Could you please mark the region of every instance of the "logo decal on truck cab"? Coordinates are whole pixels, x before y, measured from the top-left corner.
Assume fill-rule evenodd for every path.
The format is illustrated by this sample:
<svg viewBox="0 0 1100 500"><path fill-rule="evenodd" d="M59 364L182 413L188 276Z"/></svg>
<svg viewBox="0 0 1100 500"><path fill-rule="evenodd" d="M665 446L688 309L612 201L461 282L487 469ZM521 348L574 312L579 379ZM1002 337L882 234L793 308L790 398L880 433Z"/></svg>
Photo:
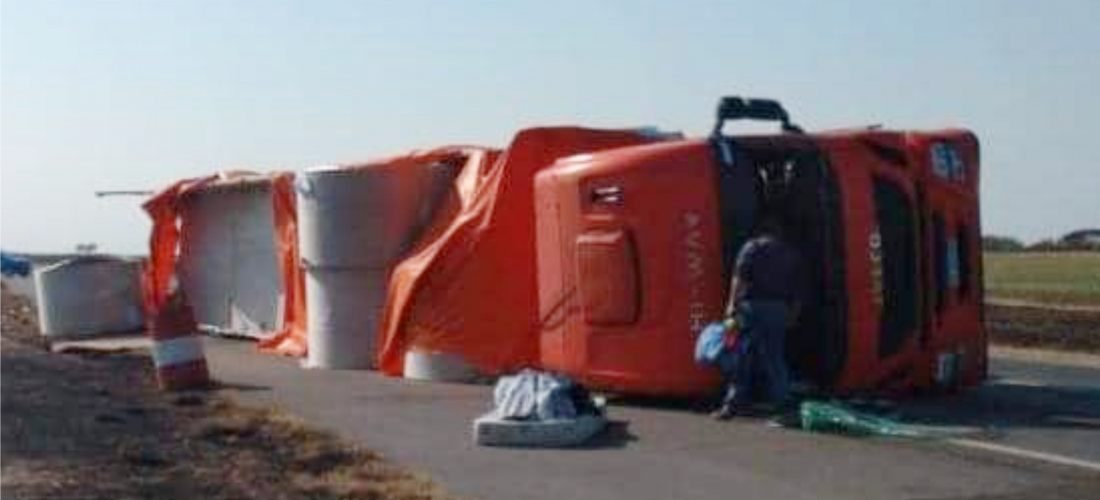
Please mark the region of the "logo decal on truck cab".
<svg viewBox="0 0 1100 500"><path fill-rule="evenodd" d="M875 305L881 309L884 303L883 290L883 284L882 239L880 228L876 225L870 235L868 244L869 248L869 258L871 266L872 288L872 299Z"/></svg>
<svg viewBox="0 0 1100 500"><path fill-rule="evenodd" d="M682 220L684 233L682 242L684 255L684 269L688 292L688 310L689 330L696 335L705 327L708 321L706 306L703 295L704 278L706 275L703 238L701 227L701 217L697 211L688 210L683 213Z"/></svg>
<svg viewBox="0 0 1100 500"><path fill-rule="evenodd" d="M933 171L937 176L947 181L960 182L964 182L966 178L966 166L961 154L953 145L947 142L936 142L931 145L930 152L930 159Z"/></svg>

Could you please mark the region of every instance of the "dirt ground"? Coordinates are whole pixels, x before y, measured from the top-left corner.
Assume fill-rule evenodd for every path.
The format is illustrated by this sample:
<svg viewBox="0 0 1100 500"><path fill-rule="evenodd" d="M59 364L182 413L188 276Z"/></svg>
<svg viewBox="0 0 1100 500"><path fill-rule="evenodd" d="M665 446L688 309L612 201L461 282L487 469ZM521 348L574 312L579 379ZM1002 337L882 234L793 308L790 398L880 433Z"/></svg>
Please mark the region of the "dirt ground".
<svg viewBox="0 0 1100 500"><path fill-rule="evenodd" d="M446 493L425 478L398 468L370 451L350 448L332 437L270 410L242 408L217 391L165 394L156 391L149 357L143 352L51 354L37 332L32 309L24 299L4 292L0 353L2 357L2 464L0 468L0 496L7 498L155 499L306 498L427 499L449 498Z"/></svg>
<svg viewBox="0 0 1100 500"><path fill-rule="evenodd" d="M986 325L991 341L996 344L1021 347L1027 347L1096 353L1100 353L1100 312L1088 311L1058 310L1040 307L994 306L986 305Z"/></svg>

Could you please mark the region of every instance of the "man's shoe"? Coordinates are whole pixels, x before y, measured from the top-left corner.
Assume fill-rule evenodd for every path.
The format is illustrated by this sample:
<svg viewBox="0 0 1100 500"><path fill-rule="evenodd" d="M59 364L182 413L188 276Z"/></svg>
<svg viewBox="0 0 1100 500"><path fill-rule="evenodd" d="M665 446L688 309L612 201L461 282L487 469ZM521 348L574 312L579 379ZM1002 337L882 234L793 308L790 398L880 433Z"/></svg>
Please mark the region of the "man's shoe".
<svg viewBox="0 0 1100 500"><path fill-rule="evenodd" d="M711 413L711 417L717 420L722 421L726 421L732 419L737 413L733 407L729 405L723 405L722 407L715 411Z"/></svg>

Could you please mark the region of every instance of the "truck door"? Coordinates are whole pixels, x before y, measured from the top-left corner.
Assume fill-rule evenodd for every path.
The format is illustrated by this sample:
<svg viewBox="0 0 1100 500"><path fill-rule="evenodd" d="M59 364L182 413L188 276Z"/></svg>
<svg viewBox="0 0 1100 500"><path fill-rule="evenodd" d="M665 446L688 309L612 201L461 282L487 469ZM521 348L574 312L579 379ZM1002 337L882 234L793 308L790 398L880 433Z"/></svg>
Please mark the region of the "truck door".
<svg viewBox="0 0 1100 500"><path fill-rule="evenodd" d="M836 172L840 187L846 244L845 264L848 296L848 328L847 359L836 387L840 391L883 389L904 390L912 386L918 350L918 334L921 329L917 197L913 174L906 166L903 141L900 134L885 132L850 132L822 136L821 144Z"/></svg>

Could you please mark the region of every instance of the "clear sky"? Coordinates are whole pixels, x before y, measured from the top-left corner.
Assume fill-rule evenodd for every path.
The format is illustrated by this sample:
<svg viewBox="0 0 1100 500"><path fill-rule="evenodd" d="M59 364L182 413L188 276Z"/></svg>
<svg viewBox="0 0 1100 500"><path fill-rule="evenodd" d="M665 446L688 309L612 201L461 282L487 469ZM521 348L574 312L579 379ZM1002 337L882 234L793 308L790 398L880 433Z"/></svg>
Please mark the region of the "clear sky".
<svg viewBox="0 0 1100 500"><path fill-rule="evenodd" d="M176 179L234 167L272 170L357 160L453 142L504 145L516 129L536 124L577 124L618 127L650 124L698 135L709 129L717 96L732 93L780 98L800 124L809 129L882 123L895 128L966 126L976 131L983 142L982 208L985 231L1036 240L1100 221L1100 2L926 1L915 2L551 1L523 2L209 1L59 2L4 0L0 7L0 215L0 244L11 250L70 251L78 242L96 242L106 251L143 252L149 226L135 198L94 198L94 189L157 188Z"/></svg>

